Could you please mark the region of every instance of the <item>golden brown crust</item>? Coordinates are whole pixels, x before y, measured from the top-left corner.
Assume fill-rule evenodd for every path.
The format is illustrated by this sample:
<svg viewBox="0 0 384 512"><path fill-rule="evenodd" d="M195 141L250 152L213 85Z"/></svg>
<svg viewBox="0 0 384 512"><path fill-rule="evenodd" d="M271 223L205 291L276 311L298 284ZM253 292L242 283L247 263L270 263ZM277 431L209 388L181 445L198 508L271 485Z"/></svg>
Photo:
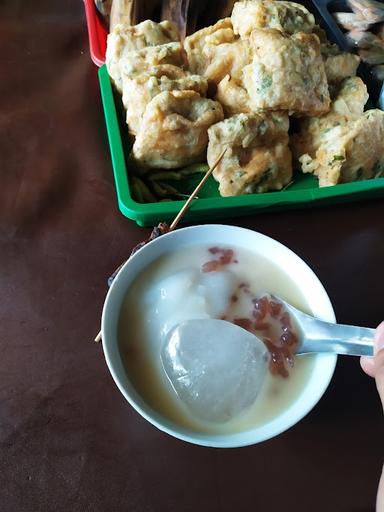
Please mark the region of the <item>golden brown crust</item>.
<svg viewBox="0 0 384 512"><path fill-rule="evenodd" d="M204 28L185 38L184 43L184 47L187 54L189 69L192 73L204 75L204 71L207 66L203 54L204 47L209 40L214 41L216 37L222 42L228 42L228 38L232 42L234 35L233 36L232 24L230 18L227 18L220 20L214 25Z"/></svg>
<svg viewBox="0 0 384 512"><path fill-rule="evenodd" d="M236 2L232 12L231 19L235 33L243 37L249 36L254 29L263 28L273 28L285 33L292 34L296 32L311 32L315 24L314 16L302 5L292 2L285 1L259 0L246 1Z"/></svg>
<svg viewBox="0 0 384 512"><path fill-rule="evenodd" d="M341 183L372 178L383 172L384 168L384 112L377 110L370 110L363 113L364 106L368 98L366 87L359 77L347 78L342 82L338 93L331 106L331 111L326 115L320 117L301 120L301 131L291 138L291 145L295 159L299 161L303 172L312 173L318 177L320 186L329 186Z"/></svg>
<svg viewBox="0 0 384 512"><path fill-rule="evenodd" d="M170 65L156 66L147 74L141 74L137 77L131 78L123 76L123 94L122 98L124 106L126 109L126 119L130 133L135 135L139 132L142 118L149 102L158 94L164 91L181 90L192 90L204 97L207 91L207 79L198 75L192 75L175 66Z"/></svg>
<svg viewBox="0 0 384 512"><path fill-rule="evenodd" d="M249 94L251 107L255 110L261 109L270 110L285 110L300 115L319 115L329 111L330 101L327 81L323 62L321 57L319 39L314 35L301 32L288 36L274 29L257 29L252 32L250 39L254 56L252 63L244 68L243 75L244 84Z"/></svg>
<svg viewBox="0 0 384 512"><path fill-rule="evenodd" d="M221 105L217 102L200 96L196 91L165 91L154 97L147 105L142 121L140 130L136 138L133 148L133 156L136 161L143 169L150 168L164 168L168 169L181 167L196 162L201 162L205 160L208 141L207 129L213 124L223 119L223 113Z"/></svg>
<svg viewBox="0 0 384 512"><path fill-rule="evenodd" d="M331 55L325 58L324 62L327 79L329 83L336 83L340 82L346 78L356 76L357 68L361 60L359 56L349 53L344 52L337 55Z"/></svg>
<svg viewBox="0 0 384 512"><path fill-rule="evenodd" d="M252 110L249 104L249 96L247 91L243 85L242 81L227 75L218 83L215 99L221 103L226 117L230 117L239 113L250 113Z"/></svg>
<svg viewBox="0 0 384 512"><path fill-rule="evenodd" d="M214 25L201 30L186 38L184 45L188 57L189 69L194 73L200 74L208 79L209 83L216 85L227 75L241 80L243 67L250 62L250 47L247 40L241 39L234 34L230 20L229 19L220 20Z"/></svg>
<svg viewBox="0 0 384 512"><path fill-rule="evenodd" d="M214 177L219 183L219 191L222 196L240 195L245 193L262 192L269 190L279 190L291 180L292 174L291 155L288 145L288 131L289 123L287 114L239 114L214 125L208 130L209 142L207 155L209 164L212 165L224 148L228 148L224 156L213 173Z"/></svg>
<svg viewBox="0 0 384 512"><path fill-rule="evenodd" d="M109 34L107 39L106 60L107 69L117 89L121 92L121 71L120 66L122 61L133 52L135 52L151 46L156 46L179 41L179 35L176 27L173 23L166 21L160 23L156 23L150 20L147 20L137 25L133 26L118 24L114 28Z"/></svg>

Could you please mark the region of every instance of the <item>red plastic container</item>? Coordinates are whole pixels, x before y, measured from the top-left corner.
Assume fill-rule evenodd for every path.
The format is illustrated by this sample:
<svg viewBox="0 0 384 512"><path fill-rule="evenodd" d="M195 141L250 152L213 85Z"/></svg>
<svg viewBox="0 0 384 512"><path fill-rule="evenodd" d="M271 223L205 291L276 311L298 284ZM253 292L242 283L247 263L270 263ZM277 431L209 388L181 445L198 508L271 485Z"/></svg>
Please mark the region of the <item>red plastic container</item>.
<svg viewBox="0 0 384 512"><path fill-rule="evenodd" d="M88 31L90 52L93 62L100 67L105 63L106 44L108 32L106 28L99 17L93 0L84 0L85 11Z"/></svg>

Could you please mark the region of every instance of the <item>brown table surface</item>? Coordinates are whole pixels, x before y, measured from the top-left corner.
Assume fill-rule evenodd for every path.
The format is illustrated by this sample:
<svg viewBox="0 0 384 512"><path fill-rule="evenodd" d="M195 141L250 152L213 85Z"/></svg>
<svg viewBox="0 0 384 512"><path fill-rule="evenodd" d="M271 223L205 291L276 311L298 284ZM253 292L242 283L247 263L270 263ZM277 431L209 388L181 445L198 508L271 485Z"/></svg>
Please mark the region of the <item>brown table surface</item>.
<svg viewBox="0 0 384 512"><path fill-rule="evenodd" d="M6 0L0 6L1 75L0 144L0 349L0 510L5 512L64 511L170 511L372 511L383 455L382 413L373 382L361 372L357 358L340 360L332 384L316 408L294 428L267 443L239 449L210 449L183 443L153 428L130 407L116 388L105 364L101 346L91 342L98 328L108 275L147 233L118 212L95 65L90 61L83 5L80 0L27 2ZM331 297L339 322L376 326L383 317L384 200L374 200L326 208L266 214L236 220L232 223L255 229L282 241L303 257L320 277Z"/></svg>

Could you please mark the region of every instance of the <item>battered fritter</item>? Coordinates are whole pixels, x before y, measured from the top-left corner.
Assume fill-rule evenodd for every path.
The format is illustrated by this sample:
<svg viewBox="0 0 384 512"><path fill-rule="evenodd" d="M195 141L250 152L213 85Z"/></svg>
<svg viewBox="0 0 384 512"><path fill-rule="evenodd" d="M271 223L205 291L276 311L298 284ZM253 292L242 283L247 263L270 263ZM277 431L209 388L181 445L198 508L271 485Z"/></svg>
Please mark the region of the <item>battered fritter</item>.
<svg viewBox="0 0 384 512"><path fill-rule="evenodd" d="M249 36L254 29L263 28L272 28L290 34L297 32L311 32L315 24L314 16L302 5L292 2L284 1L262 0L253 0L249 1L235 2L231 17L234 32L242 37Z"/></svg>
<svg viewBox="0 0 384 512"><path fill-rule="evenodd" d="M228 149L213 173L214 178L219 182L219 191L222 196L230 196L275 190L279 190L292 179L292 171L291 154L288 144L288 136L289 120L286 114L271 113L273 114L239 114L214 125L208 131L209 141L207 155L209 165L213 164L224 148Z"/></svg>
<svg viewBox="0 0 384 512"><path fill-rule="evenodd" d="M248 41L241 39L234 34L229 17L218 22L213 26L202 29L185 39L184 46L187 53L189 66L190 71L201 75L207 78L210 84L216 85L227 75L241 80L243 67L251 61L250 48Z"/></svg>
<svg viewBox="0 0 384 512"><path fill-rule="evenodd" d="M164 65L153 68L150 74L143 73L134 78L122 76L123 90L123 94L122 98L124 106L126 109L126 119L130 133L136 135L140 129L141 121L147 105L156 95L164 91L181 90L192 90L198 92L201 96L205 96L207 91L207 79L198 75L191 75L178 67L170 65Z"/></svg>
<svg viewBox="0 0 384 512"><path fill-rule="evenodd" d="M167 20L160 23L156 23L150 20L147 20L135 26L130 26L117 24L107 37L106 62L108 72L115 84L120 93L121 92L120 73L120 61L133 52L140 50L149 46L156 46L179 41L179 34L176 26Z"/></svg>
<svg viewBox="0 0 384 512"><path fill-rule="evenodd" d="M132 154L135 161L144 170L150 168L163 168L168 169L181 167L192 163L205 161L208 138L207 130L212 125L223 119L223 111L221 106L218 102L202 97L195 91L164 91L154 97L147 105L133 148Z"/></svg>
<svg viewBox="0 0 384 512"><path fill-rule="evenodd" d="M243 73L243 80L250 98L250 105L253 110L286 110L293 114L314 116L329 112L330 100L324 65L320 52L320 42L316 35L302 32L296 33L291 36L282 33L274 29L255 29L250 36L251 46L254 54L252 63L245 67Z"/></svg>
<svg viewBox="0 0 384 512"><path fill-rule="evenodd" d="M304 173L312 173L318 177L320 186L330 186L341 183L378 177L384 170L384 113L380 110L370 110L363 112L364 106L368 98L366 87L359 77L344 79L328 114L318 118L311 118L302 121L300 133L291 138L291 142L294 155L299 162Z"/></svg>

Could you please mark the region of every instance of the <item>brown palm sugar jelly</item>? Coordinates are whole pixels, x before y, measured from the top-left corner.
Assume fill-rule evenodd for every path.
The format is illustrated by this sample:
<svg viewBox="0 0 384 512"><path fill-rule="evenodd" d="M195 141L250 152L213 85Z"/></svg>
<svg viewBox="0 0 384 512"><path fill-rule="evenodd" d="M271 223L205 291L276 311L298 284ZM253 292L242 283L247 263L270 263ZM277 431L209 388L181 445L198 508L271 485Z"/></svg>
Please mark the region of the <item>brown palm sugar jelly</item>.
<svg viewBox="0 0 384 512"><path fill-rule="evenodd" d="M296 335L283 308L267 294L272 294L282 298L306 313L312 312L299 287L287 270L275 264L265 255L242 247L200 244L198 242L161 256L139 273L128 290L122 306L119 322L119 346L128 377L139 394L152 408L171 421L196 432L219 434L225 434L245 431L271 421L292 405L300 396L310 378L316 356L294 356ZM213 424L193 416L174 391L163 369L160 356L162 345L169 330L180 322L201 318L224 318L252 331L266 343L271 355L270 368L257 400L244 412L225 423ZM215 307L223 305L222 313L214 315L210 309L212 298L216 301ZM208 281L213 284L208 295L202 294L202 289ZM220 273L227 273L226 286L218 278Z"/></svg>
<svg viewBox="0 0 384 512"><path fill-rule="evenodd" d="M272 375L279 375L285 378L289 376L289 368L294 367L294 357L298 344L298 337L296 332L293 328L292 321L289 313L282 303L265 295L259 298L251 291L249 283L243 282L238 285L237 291L231 297L231 303L237 303L242 294L249 302L250 315L246 317L238 317L228 314L221 316L223 320L229 321L253 333L264 342L270 354L270 361L269 368ZM202 265L202 272L218 271L233 263L238 263L233 250L216 247L212 247L208 249L213 258Z"/></svg>

